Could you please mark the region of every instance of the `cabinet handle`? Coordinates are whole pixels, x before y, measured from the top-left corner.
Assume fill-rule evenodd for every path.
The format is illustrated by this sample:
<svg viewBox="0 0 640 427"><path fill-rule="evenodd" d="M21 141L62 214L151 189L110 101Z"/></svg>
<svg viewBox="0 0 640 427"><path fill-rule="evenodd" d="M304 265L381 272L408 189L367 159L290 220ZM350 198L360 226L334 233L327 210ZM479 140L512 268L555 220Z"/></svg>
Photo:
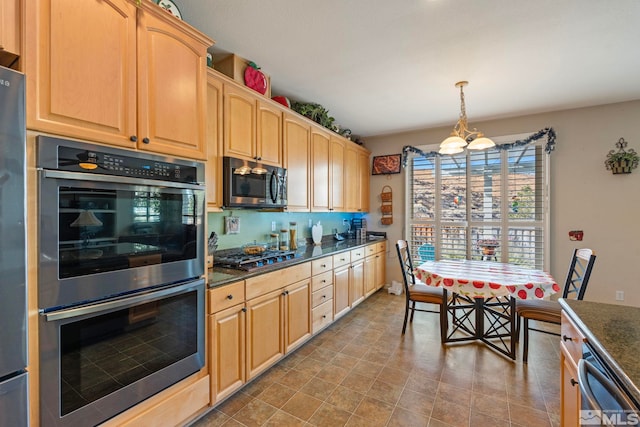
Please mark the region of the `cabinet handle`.
<svg viewBox="0 0 640 427"><path fill-rule="evenodd" d="M227 297L228 300L232 300L233 299L233 295L231 294L230 293Z"/></svg>
<svg viewBox="0 0 640 427"><path fill-rule="evenodd" d="M340 261L344 261L347 259L341 258Z"/></svg>
<svg viewBox="0 0 640 427"><path fill-rule="evenodd" d="M149 138L145 137L146 138L143 138L142 142L145 144L149 144L150 142Z"/></svg>
<svg viewBox="0 0 640 427"><path fill-rule="evenodd" d="M322 279L324 280L321 280L321 283L326 283L326 280Z"/></svg>
<svg viewBox="0 0 640 427"><path fill-rule="evenodd" d="M572 338L565 335L562 336L563 341L572 341Z"/></svg>
<svg viewBox="0 0 640 427"><path fill-rule="evenodd" d="M321 264L321 268L325 268L328 266L325 264Z"/></svg>
<svg viewBox="0 0 640 427"><path fill-rule="evenodd" d="M325 297L326 299L326 295L322 295L323 300Z"/></svg>
<svg viewBox="0 0 640 427"><path fill-rule="evenodd" d="M572 386L576 386L578 383L577 381L572 378L571 379L570 381Z"/></svg>
<svg viewBox="0 0 640 427"><path fill-rule="evenodd" d="M130 135L130 141L135 142L137 142L138 139L136 135L132 135L131 137Z"/></svg>
<svg viewBox="0 0 640 427"><path fill-rule="evenodd" d="M325 318L328 316L324 315L322 317L323 319L327 319Z"/></svg>
<svg viewBox="0 0 640 427"><path fill-rule="evenodd" d="M240 310L245 313L247 312L247 308L245 307L244 307Z"/></svg>

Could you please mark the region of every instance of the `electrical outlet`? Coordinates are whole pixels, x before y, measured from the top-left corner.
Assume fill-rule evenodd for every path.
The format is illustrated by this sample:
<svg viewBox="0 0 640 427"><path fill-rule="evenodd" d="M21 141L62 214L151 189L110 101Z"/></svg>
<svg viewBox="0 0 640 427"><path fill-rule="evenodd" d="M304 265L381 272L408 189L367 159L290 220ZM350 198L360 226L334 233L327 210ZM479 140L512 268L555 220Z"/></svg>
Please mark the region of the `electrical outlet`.
<svg viewBox="0 0 640 427"><path fill-rule="evenodd" d="M311 228L312 228L313 224L312 223L312 219L309 219L308 222L308 227Z"/></svg>
<svg viewBox="0 0 640 427"><path fill-rule="evenodd" d="M624 291L619 290L617 291L616 292L616 300L619 301L623 301L624 299Z"/></svg>
<svg viewBox="0 0 640 427"><path fill-rule="evenodd" d="M276 231L276 221L272 221L271 224L271 231L274 232Z"/></svg>
<svg viewBox="0 0 640 427"><path fill-rule="evenodd" d="M349 224L349 220L347 219L343 219L342 222L343 225L347 225Z"/></svg>

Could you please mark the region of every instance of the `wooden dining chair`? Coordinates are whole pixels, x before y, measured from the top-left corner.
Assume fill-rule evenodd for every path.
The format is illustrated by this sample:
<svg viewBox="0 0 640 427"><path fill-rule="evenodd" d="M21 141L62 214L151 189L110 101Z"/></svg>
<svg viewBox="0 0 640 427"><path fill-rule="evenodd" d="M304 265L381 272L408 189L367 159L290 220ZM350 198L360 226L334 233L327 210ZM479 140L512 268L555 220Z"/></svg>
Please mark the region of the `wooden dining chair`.
<svg viewBox="0 0 640 427"><path fill-rule="evenodd" d="M543 322L560 325L561 321L561 307L557 301L539 300L516 300L516 311L518 318L518 323L516 337L519 337L520 325L521 320L524 328L523 362L527 363L528 359L528 346L529 330L560 336L555 332L534 328L529 326L529 320L533 320L539 322ZM562 295L562 298L573 298L579 300L583 299L596 257L595 253L590 249L583 248L574 250Z"/></svg>
<svg viewBox="0 0 640 427"><path fill-rule="evenodd" d="M398 240L396 245L398 257L403 275L404 287L406 300L405 313L402 333L404 336L406 329L407 321L412 322L415 311L440 313L440 329L442 342L445 341L447 329L447 312L445 304L446 298L446 291L440 287L432 287L416 281L413 271L414 271L412 260L408 245L406 240ZM416 303L423 303L438 305L438 310L432 310L416 307ZM411 314L409 318L409 311Z"/></svg>

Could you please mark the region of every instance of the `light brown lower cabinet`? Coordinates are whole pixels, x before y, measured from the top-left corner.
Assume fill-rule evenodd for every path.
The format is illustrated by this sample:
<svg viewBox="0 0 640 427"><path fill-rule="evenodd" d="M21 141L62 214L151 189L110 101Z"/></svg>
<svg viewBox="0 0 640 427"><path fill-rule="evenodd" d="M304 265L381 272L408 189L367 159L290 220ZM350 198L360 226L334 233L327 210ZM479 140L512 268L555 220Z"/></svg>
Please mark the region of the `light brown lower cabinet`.
<svg viewBox="0 0 640 427"><path fill-rule="evenodd" d="M209 321L211 368L212 366L211 385L212 402L220 401L241 387L246 381L245 344L245 332L246 310L245 304L243 303L211 315Z"/></svg>
<svg viewBox="0 0 640 427"><path fill-rule="evenodd" d="M378 264L377 259L375 254L371 256L367 256L364 261L364 292L366 298L373 293L378 290L377 270Z"/></svg>
<svg viewBox="0 0 640 427"><path fill-rule="evenodd" d="M561 425L565 427L579 426L581 403L581 395L578 383L577 368L578 361L582 358L582 345L585 341L585 337L578 329L572 321L563 312L561 318L561 339L560 343L561 353Z"/></svg>
<svg viewBox="0 0 640 427"><path fill-rule="evenodd" d="M247 341L247 376L250 380L268 368L284 355L284 338L283 323L284 302L282 290L277 290L247 301L247 321L246 325Z"/></svg>

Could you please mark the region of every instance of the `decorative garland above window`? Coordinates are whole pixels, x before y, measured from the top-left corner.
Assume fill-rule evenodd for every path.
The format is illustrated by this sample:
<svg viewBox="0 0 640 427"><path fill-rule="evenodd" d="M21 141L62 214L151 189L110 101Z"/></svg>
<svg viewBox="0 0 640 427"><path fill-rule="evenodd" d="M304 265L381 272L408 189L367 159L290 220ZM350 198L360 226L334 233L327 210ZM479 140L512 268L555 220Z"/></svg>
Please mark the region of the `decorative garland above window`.
<svg viewBox="0 0 640 427"><path fill-rule="evenodd" d="M545 151L548 155L555 149L556 139L556 134L553 128L545 128L533 134L522 140L517 140L512 143L508 143L496 145L494 149L507 150L515 147L527 145L545 137L547 137L547 142L545 146ZM407 145L402 148L402 166L406 168L408 159L408 153L412 152L426 158L441 156L441 154L436 151L424 152L416 147Z"/></svg>

